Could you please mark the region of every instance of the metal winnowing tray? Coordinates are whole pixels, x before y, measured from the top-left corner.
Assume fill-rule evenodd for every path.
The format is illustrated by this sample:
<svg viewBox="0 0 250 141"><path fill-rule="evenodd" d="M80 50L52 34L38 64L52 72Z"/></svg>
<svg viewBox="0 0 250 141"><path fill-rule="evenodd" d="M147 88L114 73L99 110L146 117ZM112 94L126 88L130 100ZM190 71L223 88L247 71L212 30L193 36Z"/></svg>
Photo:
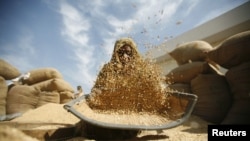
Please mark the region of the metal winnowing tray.
<svg viewBox="0 0 250 141"><path fill-rule="evenodd" d="M198 98L196 95L187 93L177 92L171 92L173 97L174 96L178 98L188 100L188 103L185 110L183 115L180 118L170 122L159 125L135 125L121 124L123 123L118 124L110 123L94 120L84 115L75 109L74 106L75 104L80 103L85 100L88 96L89 95L83 95L80 97L69 102L64 105L64 109L65 109L70 112L74 115L80 119L93 125L106 128L117 129L136 130L160 130L172 128L180 125L184 123L190 116L193 110L195 105Z"/></svg>

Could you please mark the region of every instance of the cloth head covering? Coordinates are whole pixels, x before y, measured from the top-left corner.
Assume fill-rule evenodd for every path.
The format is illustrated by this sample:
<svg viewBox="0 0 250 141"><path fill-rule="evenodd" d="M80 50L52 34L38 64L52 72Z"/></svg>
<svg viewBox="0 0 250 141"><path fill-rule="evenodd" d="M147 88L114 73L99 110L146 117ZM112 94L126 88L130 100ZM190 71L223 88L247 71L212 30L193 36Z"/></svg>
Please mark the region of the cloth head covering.
<svg viewBox="0 0 250 141"><path fill-rule="evenodd" d="M121 51L125 46L130 47L131 51L131 54L129 54L131 58L131 60L136 60L141 58L139 52L138 52L136 43L130 38L124 38L126 37L122 38L121 38L115 42L114 48L112 56L110 63L121 64L122 64L122 61L120 57L121 53Z"/></svg>

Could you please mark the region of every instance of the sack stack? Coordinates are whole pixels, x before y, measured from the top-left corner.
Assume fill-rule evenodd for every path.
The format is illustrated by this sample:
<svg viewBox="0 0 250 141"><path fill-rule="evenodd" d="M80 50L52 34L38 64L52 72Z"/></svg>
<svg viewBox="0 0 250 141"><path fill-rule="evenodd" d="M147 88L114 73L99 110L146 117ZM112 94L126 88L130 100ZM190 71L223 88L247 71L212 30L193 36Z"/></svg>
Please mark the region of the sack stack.
<svg viewBox="0 0 250 141"><path fill-rule="evenodd" d="M35 69L30 71L29 73L29 77L25 79L22 80L22 85L15 85L9 90L7 98L7 114L11 114L19 112L23 113L31 109L34 109L48 103L53 103L62 104L67 102L73 99L74 91L73 87L67 82L64 80L60 72L57 70L53 68L38 68L40 69ZM67 93L66 97L65 93Z"/></svg>
<svg viewBox="0 0 250 141"><path fill-rule="evenodd" d="M213 61L217 63L228 70L225 75L226 79L229 84L230 88L230 92L232 93L233 97L233 101L232 105L225 118L222 122L222 124L250 124L250 87L250 31L245 31L231 36L225 40L218 46L212 50L207 53L208 59Z"/></svg>
<svg viewBox="0 0 250 141"><path fill-rule="evenodd" d="M5 80L1 75L0 78L0 116L2 116L6 115L6 102L7 92L8 88Z"/></svg>
<svg viewBox="0 0 250 141"><path fill-rule="evenodd" d="M174 50L169 53L170 56L174 58L179 66L170 71L166 76L167 89L176 91L196 94L198 96L198 100L194 109L193 114L197 115L209 122L216 123L220 123L224 118L228 110L231 105L231 95L229 89L228 84L225 77L219 70L219 65L210 60L207 59L206 53L214 49L208 42L197 40L178 45Z"/></svg>
<svg viewBox="0 0 250 141"><path fill-rule="evenodd" d="M18 113L23 113L29 110L34 109L35 109L37 104L39 100L39 91L33 87L32 86L22 85L17 85L13 87L8 92L7 98L7 102L6 109L7 115Z"/></svg>
<svg viewBox="0 0 250 141"><path fill-rule="evenodd" d="M74 90L72 86L67 82L63 78L60 72L53 68L40 68L32 70L27 73L28 77L24 79L18 69L11 65L7 62L0 58L0 116L0 120L4 120L9 116L14 115L18 113L23 113L29 110L34 109L46 104L50 103L63 104L72 100L74 96ZM8 86L6 83L6 80L16 81L18 83L14 83Z"/></svg>
<svg viewBox="0 0 250 141"><path fill-rule="evenodd" d="M29 78L24 80L24 84L26 84L32 86L41 91L41 95L46 102L46 100L47 99L48 102L54 95L55 99L57 96L59 99L59 103L62 104L67 102L73 99L74 93L74 89L68 82L64 80L60 72L57 70L53 68L38 68L40 69L36 69L32 70L29 72L30 74Z"/></svg>
<svg viewBox="0 0 250 141"><path fill-rule="evenodd" d="M2 59L0 59L0 116L5 116L6 114L6 100L7 96L8 88L6 81L6 80L10 80L15 78L19 76L21 74L18 69L13 66L4 60Z"/></svg>

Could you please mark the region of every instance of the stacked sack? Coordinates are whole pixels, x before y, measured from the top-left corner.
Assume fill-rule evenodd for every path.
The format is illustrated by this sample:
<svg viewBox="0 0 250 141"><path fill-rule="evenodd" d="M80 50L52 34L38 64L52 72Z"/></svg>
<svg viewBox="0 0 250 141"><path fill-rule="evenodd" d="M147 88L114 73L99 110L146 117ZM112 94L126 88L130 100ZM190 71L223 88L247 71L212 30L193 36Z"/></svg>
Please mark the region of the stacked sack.
<svg viewBox="0 0 250 141"><path fill-rule="evenodd" d="M29 77L21 80L22 85L18 84L17 84L11 87L11 88L8 92L6 110L7 108L7 114L19 113L23 113L31 109L34 109L48 103L55 103L62 104L67 102L73 99L74 94L74 90L72 86L67 82L64 80L60 72L57 70L53 68L38 68L40 69L35 69L28 72L29 76Z"/></svg>
<svg viewBox="0 0 250 141"><path fill-rule="evenodd" d="M0 59L0 117L5 117L6 113L6 100L7 96L8 88L6 81L6 80L10 80L15 78L19 76L21 74L18 70L18 69L11 65L9 63L2 59Z"/></svg>
<svg viewBox="0 0 250 141"><path fill-rule="evenodd" d="M213 61L217 63L228 70L225 75L228 82L230 86L230 90L233 96L233 101L232 105L225 118L222 122L222 124L250 124L250 67L250 31L246 31L231 36L225 40L218 46L212 50L207 53L208 59Z"/></svg>
<svg viewBox="0 0 250 141"><path fill-rule="evenodd" d="M46 103L46 96L53 95L58 95L59 97L58 101L61 104L69 102L73 98L74 94L74 89L68 82L64 80L60 72L57 70L53 68L39 68L41 69L36 69L29 71L30 75L28 79L23 80L23 83L34 87L35 88L41 91L40 99L43 99Z"/></svg>
<svg viewBox="0 0 250 141"><path fill-rule="evenodd" d="M67 82L63 78L60 72L53 68L41 68L32 70L24 75L21 74L19 70L4 60L0 58L0 121L5 120L9 120L14 118L29 110L39 107L48 103L52 103L63 104L72 100L74 96L74 90L72 86ZM10 85L7 85L7 80L14 83Z"/></svg>
<svg viewBox="0 0 250 141"><path fill-rule="evenodd" d="M168 84L167 88L171 90L188 93L192 93L198 96L198 100L195 107L194 106L193 114L201 117L209 122L214 123L219 123L223 120L227 113L231 105L231 96L228 84L225 77L219 70L219 65L218 65L212 61L209 61L205 53L210 51L214 48L210 44L204 41L197 40L181 44L177 46L174 50L168 54L175 59L178 65L178 66L169 72L166 76L166 83Z"/></svg>

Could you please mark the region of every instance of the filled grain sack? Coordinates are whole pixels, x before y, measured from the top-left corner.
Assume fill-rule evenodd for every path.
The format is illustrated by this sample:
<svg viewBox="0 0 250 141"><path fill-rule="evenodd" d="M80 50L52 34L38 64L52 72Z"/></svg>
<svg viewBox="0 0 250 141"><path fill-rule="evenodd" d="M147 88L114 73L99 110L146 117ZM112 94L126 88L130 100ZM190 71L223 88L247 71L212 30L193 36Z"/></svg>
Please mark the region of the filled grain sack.
<svg viewBox="0 0 250 141"><path fill-rule="evenodd" d="M198 40L196 41L192 41L181 44L176 47L173 51L169 52L169 55L175 59L177 63L177 64L182 65L190 62L197 61L205 61L206 59L206 57L204 53L205 52L209 51L213 49L211 45L204 41Z"/></svg>
<svg viewBox="0 0 250 141"><path fill-rule="evenodd" d="M8 93L7 96L7 104L6 106L7 114L19 113L23 113L31 109L35 109L38 102L39 97L39 93L41 93L37 89L31 86L23 85L17 85L13 87L12 87Z"/></svg>
<svg viewBox="0 0 250 141"><path fill-rule="evenodd" d="M170 91L174 91L187 93L191 93L191 89L190 84L184 83L173 83L175 84L171 84L167 85L166 89Z"/></svg>
<svg viewBox="0 0 250 141"><path fill-rule="evenodd" d="M233 67L230 69L229 69L225 75L228 82L230 86L232 94L233 94L234 99L249 99L250 101L250 61L248 62L242 63L241 65Z"/></svg>
<svg viewBox="0 0 250 141"><path fill-rule="evenodd" d="M237 125L242 124L246 125L248 124L249 126L250 122L250 100L249 98L247 99L235 100L232 105L232 106L228 112L227 115L224 119L221 124L235 124Z"/></svg>
<svg viewBox="0 0 250 141"><path fill-rule="evenodd" d="M0 59L0 77L1 75L4 79L5 77L5 80L10 80L15 78L19 76L20 74L21 76L21 74L17 68L10 64L6 61L2 59Z"/></svg>
<svg viewBox="0 0 250 141"><path fill-rule="evenodd" d="M64 79L54 78L55 79L51 79L37 83L32 85L33 86L38 89L42 91L56 91L60 92L65 91L69 91L74 92L74 88L66 81Z"/></svg>
<svg viewBox="0 0 250 141"><path fill-rule="evenodd" d="M6 115L6 99L7 95L8 87L4 78L0 76L0 116L5 115Z"/></svg>
<svg viewBox="0 0 250 141"><path fill-rule="evenodd" d="M63 104L68 102L74 99L74 93L70 91L61 91L60 94L60 104Z"/></svg>
<svg viewBox="0 0 250 141"><path fill-rule="evenodd" d="M232 67L236 66L243 62L248 61L250 61L250 55L249 57L250 51L250 30L248 31L242 32L229 37L221 43L222 44L207 53L207 55L208 59L213 61L217 63L221 66L228 69Z"/></svg>
<svg viewBox="0 0 250 141"><path fill-rule="evenodd" d="M50 92L46 91L43 91L39 93L39 100L36 107L39 107L46 104L51 103L55 103L59 104L60 103L60 99L59 92L55 91Z"/></svg>
<svg viewBox="0 0 250 141"><path fill-rule="evenodd" d="M191 80L199 74L202 73L208 73L210 69L208 63L206 62L198 62L198 61L196 62L188 63L177 67L170 71L166 76L166 80L167 84L178 83L190 83Z"/></svg>
<svg viewBox="0 0 250 141"><path fill-rule="evenodd" d="M61 74L57 69L53 68L40 68L36 69L29 71L30 75L28 79L23 80L23 83L26 84L30 85L40 82L55 78L62 78L62 75Z"/></svg>
<svg viewBox="0 0 250 141"><path fill-rule="evenodd" d="M230 90L227 82L224 76L222 76L214 74L200 74L191 81L191 86L192 92L198 96L198 99L193 111L193 114L198 116L208 121L209 122L215 123L219 123L223 120L227 113L231 105L232 100Z"/></svg>

